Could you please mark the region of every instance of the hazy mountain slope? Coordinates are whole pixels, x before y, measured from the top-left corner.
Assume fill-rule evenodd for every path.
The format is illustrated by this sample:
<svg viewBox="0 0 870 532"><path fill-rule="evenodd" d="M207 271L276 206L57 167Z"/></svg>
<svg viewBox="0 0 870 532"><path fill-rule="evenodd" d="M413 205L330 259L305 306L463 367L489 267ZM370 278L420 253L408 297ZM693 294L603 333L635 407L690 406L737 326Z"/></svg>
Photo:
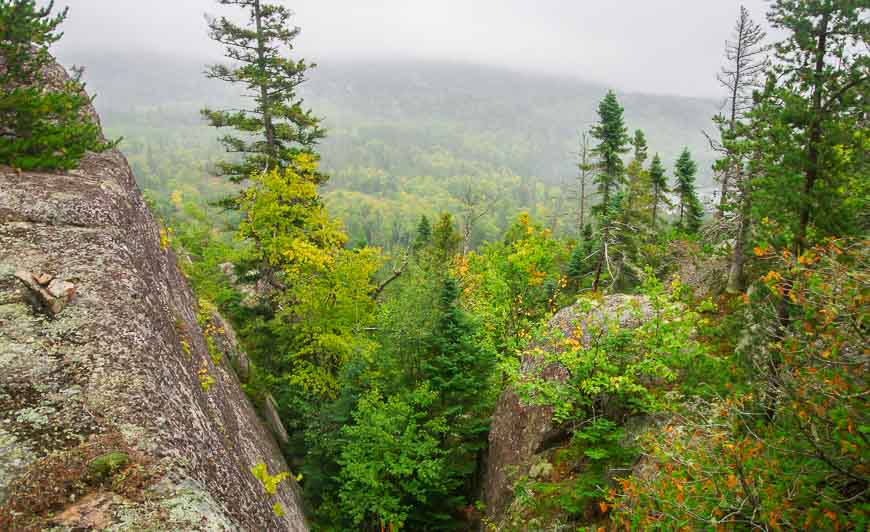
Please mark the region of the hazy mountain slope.
<svg viewBox="0 0 870 532"><path fill-rule="evenodd" d="M427 161L426 154L445 152L470 167L505 168L518 175L541 178L553 184L573 176L577 132L594 121L596 105L608 88L576 79L519 73L488 67L460 64L419 62L411 63L329 63L318 66L304 90L309 105L324 118L331 135L323 147L325 166L334 172L349 167L373 167L398 176L435 175L445 170ZM161 128L200 124L196 110L206 103L218 105L234 100L224 84L203 79L201 62L143 55L76 55L64 59L87 66L86 78L99 97L96 104L110 128L125 128L144 119L141 114L130 115L130 111L147 109L162 116ZM700 163L702 184L708 184L711 155L700 130L712 130L710 118L718 109L715 101L676 96L620 93L629 129L644 128L653 151L660 151L666 162L672 162L684 144L690 147Z"/></svg>

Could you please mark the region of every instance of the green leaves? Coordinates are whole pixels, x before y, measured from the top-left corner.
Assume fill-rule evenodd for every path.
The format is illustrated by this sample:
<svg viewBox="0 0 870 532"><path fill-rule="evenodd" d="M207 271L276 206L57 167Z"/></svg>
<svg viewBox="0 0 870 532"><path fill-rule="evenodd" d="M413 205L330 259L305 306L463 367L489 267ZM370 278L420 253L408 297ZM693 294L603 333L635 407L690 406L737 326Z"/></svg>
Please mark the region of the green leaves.
<svg viewBox="0 0 870 532"><path fill-rule="evenodd" d="M344 427L340 432L346 443L338 463L342 466L340 477L341 487L339 495L345 511L351 516L354 524L358 525L371 520L400 529L416 505L428 502L445 492L446 451L440 448L440 441L448 429L443 417L429 418L428 409L437 401L437 394L423 386L404 394L393 396L386 400L375 389L362 397L354 414L354 424Z"/></svg>

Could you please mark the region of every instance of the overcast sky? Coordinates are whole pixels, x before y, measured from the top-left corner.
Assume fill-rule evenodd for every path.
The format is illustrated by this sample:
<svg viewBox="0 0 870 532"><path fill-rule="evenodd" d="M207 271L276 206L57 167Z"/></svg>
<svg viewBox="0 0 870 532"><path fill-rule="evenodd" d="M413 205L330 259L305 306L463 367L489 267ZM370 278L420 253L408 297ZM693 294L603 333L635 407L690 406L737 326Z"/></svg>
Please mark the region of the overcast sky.
<svg viewBox="0 0 870 532"><path fill-rule="evenodd" d="M715 79L725 40L729 35L741 3L748 7L756 20L763 21L768 0L521 0L283 0L296 14L295 23L303 28L295 52L312 61L398 58L441 59L505 66L515 70L541 71L606 83L622 90L716 97L721 94ZM130 49L143 53L180 54L209 60L218 58L221 50L207 39L203 13L220 14L226 11L213 0L56 0L57 5L71 7L59 51Z"/></svg>

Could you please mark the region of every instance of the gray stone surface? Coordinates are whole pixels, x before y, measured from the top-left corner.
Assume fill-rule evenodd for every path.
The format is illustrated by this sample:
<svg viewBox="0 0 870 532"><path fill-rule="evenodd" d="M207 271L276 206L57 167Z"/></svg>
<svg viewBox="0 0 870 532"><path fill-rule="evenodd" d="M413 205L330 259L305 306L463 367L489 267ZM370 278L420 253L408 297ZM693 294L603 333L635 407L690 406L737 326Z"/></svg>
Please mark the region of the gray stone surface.
<svg viewBox="0 0 870 532"><path fill-rule="evenodd" d="M549 407L524 404L516 393L509 388L500 396L492 417L483 493L488 519L499 523L512 499L514 481L520 476L528 474L546 443L564 436L563 429L552 421L553 410ZM560 310L548 323L548 328L553 334L554 339L573 338L585 346L591 345L591 330L596 330L596 326L617 319L621 328L629 328L639 326L641 317L651 312L649 305L643 297L617 294L606 296L590 313L583 312L578 304ZM521 358L521 375L539 375L545 379L563 381L569 377L567 370L558 363L542 367L546 362L532 350ZM534 346L546 350L559 349L560 341L556 340Z"/></svg>
<svg viewBox="0 0 870 532"><path fill-rule="evenodd" d="M0 530L14 529L217 530L307 530L293 479L280 483L277 495L269 496L249 470L262 461L272 474L289 470L272 435L258 417L229 365L214 363L197 319L197 302L177 266L175 254L161 243L159 228L145 204L124 155L116 150L86 156L79 169L66 174L18 171L0 166ZM76 292L58 313L41 312L30 303L29 288L15 276L20 271L61 280L45 287L48 294L64 297L71 284ZM87 461L109 452L125 452L131 459L108 481L95 479L87 474ZM282 505L283 518L272 511L275 503Z"/></svg>

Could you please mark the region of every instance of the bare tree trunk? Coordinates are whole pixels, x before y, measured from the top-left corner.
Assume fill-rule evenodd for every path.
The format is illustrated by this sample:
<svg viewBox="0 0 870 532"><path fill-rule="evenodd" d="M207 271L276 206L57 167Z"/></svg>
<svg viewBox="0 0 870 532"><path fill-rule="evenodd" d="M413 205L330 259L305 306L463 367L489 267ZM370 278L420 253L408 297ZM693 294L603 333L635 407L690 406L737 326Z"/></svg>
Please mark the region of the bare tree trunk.
<svg viewBox="0 0 870 532"><path fill-rule="evenodd" d="M750 216L750 195L744 182L742 193L742 202L738 230L732 254L726 291L731 294L736 294L742 292L743 288L743 269L745 262L745 249L749 228L751 223Z"/></svg>
<svg viewBox="0 0 870 532"><path fill-rule="evenodd" d="M735 68L734 81L731 93L731 105L729 121L730 133L734 133L736 127L737 113L737 99L739 95L742 79L742 73L741 69L742 65L744 49L743 41L745 32L746 20L743 15L743 11L741 11L741 16L739 20L738 27L737 55L735 62ZM730 176L730 172L726 171L721 177L720 198L717 214L718 218L724 216L724 211L727 203L726 198Z"/></svg>

